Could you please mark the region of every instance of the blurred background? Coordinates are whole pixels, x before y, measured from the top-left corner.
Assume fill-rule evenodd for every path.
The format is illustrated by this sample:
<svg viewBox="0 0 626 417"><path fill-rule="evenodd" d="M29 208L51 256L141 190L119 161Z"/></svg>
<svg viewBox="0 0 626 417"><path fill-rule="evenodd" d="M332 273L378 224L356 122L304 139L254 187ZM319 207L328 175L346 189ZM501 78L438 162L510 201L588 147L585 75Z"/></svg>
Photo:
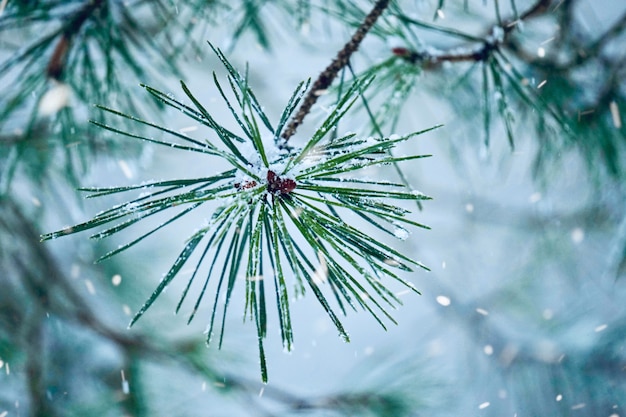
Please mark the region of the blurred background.
<svg viewBox="0 0 626 417"><path fill-rule="evenodd" d="M626 106L626 3L606 0L484 0L392 1L340 77L345 80L374 73L377 79L341 123L338 130L368 136L404 134L441 124L445 126L407 142L398 152L433 156L397 165L409 185L432 197L412 217L432 230L414 230L406 240L391 244L432 269L403 275L421 291L421 296L395 289L405 305L392 312L398 323L383 330L370 315L352 313L341 319L352 340L345 344L312 294L291 302L296 349L284 353L275 313L271 315L266 349L270 382L260 383L255 324L243 321L244 286L235 289L222 349L205 345L205 331L211 311L204 305L189 326L185 314L173 315L187 270L130 330L127 324L172 264L188 236L211 211L181 221L111 259L93 264L100 256L126 242L131 234L96 241L84 233L42 243L40 235L83 221L123 200L115 196L86 200L77 187L130 185L150 180L211 175L219 168L208 158L118 136L88 123L91 118L134 131L142 127L93 108L97 103L210 140L191 120L150 100L140 82L180 97L181 78L218 119L230 124L230 116L210 78L225 72L205 41L222 48L237 69L248 67L250 83L267 114L276 121L297 83L322 71L359 25L374 3L340 1L221 1L4 0L0 10L0 416L287 416L626 416L626 129L623 125ZM314 108L297 134L304 138L326 114L336 96L332 89ZM368 177L398 179L396 166L369 170Z"/></svg>

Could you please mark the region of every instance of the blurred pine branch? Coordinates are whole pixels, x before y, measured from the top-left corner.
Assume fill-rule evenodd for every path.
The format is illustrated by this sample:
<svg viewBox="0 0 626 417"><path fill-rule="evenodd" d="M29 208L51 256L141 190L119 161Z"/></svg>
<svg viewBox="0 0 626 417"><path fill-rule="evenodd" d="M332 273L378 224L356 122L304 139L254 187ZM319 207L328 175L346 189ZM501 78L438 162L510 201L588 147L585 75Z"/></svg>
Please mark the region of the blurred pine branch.
<svg viewBox="0 0 626 417"><path fill-rule="evenodd" d="M425 96L443 98L455 112L461 131L441 129L451 147L466 160L481 152L466 152L461 139L471 137L470 150L517 149L529 140L536 151L534 174L541 188L569 174L572 154L586 163L585 179L596 186L593 204L579 212L533 217L498 200L471 218L483 227L491 223L550 235L566 225L600 233L607 249L595 270L586 275L576 269L583 262L562 255L563 242L535 244L533 259L520 272L522 285L508 276L500 291L486 292L481 302L523 312L513 327L523 328L533 321L529 316L549 293L533 299L527 276L550 281L563 278L539 270L543 261L577 276L583 295L554 326L520 340L478 304L463 301L465 289L438 287L453 301L443 326L457 324L470 335L466 351L476 353L464 368L490 377L472 384L492 388L504 383L511 403L518 403L529 414L570 415L574 409L600 416L619 409L623 391L622 310L592 291L596 275L615 283L611 296L617 300L626 262L626 217L624 211L624 61L626 15L621 12L604 25L585 15L583 0L435 1L421 3L393 1L370 29L366 46L348 55L325 87L354 107L335 121L360 118L355 109L360 105L377 142L365 142L366 135L339 136L336 129L326 133L317 157L330 159L295 179L274 170L251 171L238 138L254 151L256 167L275 162L267 152L296 108L296 93L279 122L273 124L249 89L248 77L229 67L231 83L221 87L241 131L235 134L216 121L208 123L226 139L217 149L164 125L161 111L174 106L199 122L207 124L203 110L150 87L143 87L158 100L145 100L129 88L140 83L158 85L162 78L178 77L187 57L206 54L205 38L223 37L229 51L251 39L268 52L277 45L273 39L278 31L292 36L313 29L315 45L326 41L315 28L350 32L362 25L374 2L204 1L0 0L0 263L3 269L0 323L0 386L0 414L18 404L33 415L66 415L69 407L78 415L111 413L111 404L127 415L150 415L155 402L149 393L152 381L142 380L145 368L156 363L195 375L215 388L216 395L232 394L260 414L413 415L423 412L422 401L446 394L429 416L452 409L450 385L431 391L405 383L394 385L398 377L427 379L442 370L390 368L377 375L376 384L362 388L345 387L327 395L306 395L261 384L221 370L197 339L169 343L134 329L131 336L116 331L69 278L73 273L57 264L62 259L91 259L91 248L40 244L37 234L49 217L76 217L71 187L80 187L97 160L138 159L147 141L207 156L224 157L235 166L218 176L153 181L142 185L82 189L106 200L150 190L97 216L74 231L98 227L95 238L107 237L180 205L162 227L168 226L217 195L249 198L259 206L258 217L245 217L248 203L215 211L218 230L205 228L192 237L167 276L171 280L205 236L233 261L207 255L205 263L223 283L221 292L227 295L239 261L250 276L263 269L282 287L280 276L294 279L291 291L300 295L324 271L330 275L328 294L316 295L322 304L370 309L382 324L397 301L375 274L399 277L393 266L380 263L382 253L397 255L360 230L361 224L401 239L415 223L397 224L410 215L401 200L398 208L393 199L421 200L405 190L410 186L402 163L420 155L393 157L392 148L406 139L403 152L415 146L405 137L391 136ZM598 303L613 315L589 344L572 343L569 331L585 321L584 310ZM261 305L262 281L247 280L248 311L262 340L268 302ZM124 361L100 365L115 375L79 365L85 351L99 352L103 344L115 346ZM99 397L65 407L56 389L68 391L78 375L78 384L92 387ZM292 330L285 296L279 290L276 304L284 342L289 346ZM393 163L398 179L356 177L359 168ZM107 247L103 257L116 255L162 229L160 225L120 247ZM283 230L274 207L284 209L281 219L290 222L288 212L307 207L310 212ZM546 354L541 334L565 355L562 360ZM250 258L244 240L265 254L264 263ZM280 406L280 413L267 412L259 392ZM487 374L481 369L487 344L494 352ZM303 150L290 144L274 154L284 156ZM359 230L342 222L352 214L359 217ZM37 197L47 192L54 196L43 204ZM85 341L84 334L96 333L97 342ZM119 265L116 257L99 269ZM580 253L575 258L594 258L594 254ZM115 133L128 134L133 140L122 140ZM337 314L328 313L341 331ZM98 292L99 301L115 299ZM494 401L488 410L502 411ZM571 202L584 198L575 191ZM452 240L466 241L466 232ZM102 361L95 352L88 361ZM339 254L342 264L330 263Z"/></svg>

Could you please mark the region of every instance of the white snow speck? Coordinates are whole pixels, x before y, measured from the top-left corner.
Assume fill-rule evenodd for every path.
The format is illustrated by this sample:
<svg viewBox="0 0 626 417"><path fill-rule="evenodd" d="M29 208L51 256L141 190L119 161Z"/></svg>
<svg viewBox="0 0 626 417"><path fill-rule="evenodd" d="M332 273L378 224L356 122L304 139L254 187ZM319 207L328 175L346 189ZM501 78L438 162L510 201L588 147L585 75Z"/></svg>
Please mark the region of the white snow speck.
<svg viewBox="0 0 626 417"><path fill-rule="evenodd" d="M488 344L483 347L483 351L487 356L492 355L494 351L493 346L492 346Z"/></svg>
<svg viewBox="0 0 626 417"><path fill-rule="evenodd" d="M395 237L401 240L405 240L408 238L409 234L409 233L406 229L398 227L394 230L394 233Z"/></svg>
<svg viewBox="0 0 626 417"><path fill-rule="evenodd" d="M551 320L554 316L554 312L550 309L545 309L542 313L542 318L543 316L544 320Z"/></svg>
<svg viewBox="0 0 626 417"><path fill-rule="evenodd" d="M490 39L489 40L493 43L502 43L504 40L505 33L503 28L497 25L493 27Z"/></svg>
<svg viewBox="0 0 626 417"><path fill-rule="evenodd" d="M96 291L94 286L92 282L88 279L87 279L83 282L85 282L85 285L88 291L91 295L95 295L96 293Z"/></svg>
<svg viewBox="0 0 626 417"><path fill-rule="evenodd" d="M545 49L543 47L539 47L537 51L537 56L540 58L544 58L546 53Z"/></svg>
<svg viewBox="0 0 626 417"><path fill-rule="evenodd" d="M580 403L578 404L577 404L571 407L572 410L576 410L581 409L587 406L586 405L585 403Z"/></svg>
<svg viewBox="0 0 626 417"><path fill-rule="evenodd" d="M596 332L601 332L607 329L608 325L607 324L603 324L598 326L593 330Z"/></svg>
<svg viewBox="0 0 626 417"><path fill-rule="evenodd" d="M123 393L126 395L130 394L129 393L129 384L125 377L124 370L121 370L122 388Z"/></svg>
<svg viewBox="0 0 626 417"><path fill-rule="evenodd" d="M540 201L542 197L541 193L537 192L535 192L529 196L529 202L532 203L536 203Z"/></svg>
<svg viewBox="0 0 626 417"><path fill-rule="evenodd" d="M122 160L118 160L118 165L119 167L122 171L125 177L129 179L133 178L133 173L130 167L126 161Z"/></svg>
<svg viewBox="0 0 626 417"><path fill-rule="evenodd" d="M484 316L487 316L489 314L487 310L480 308L476 308L476 312Z"/></svg>
<svg viewBox="0 0 626 417"><path fill-rule="evenodd" d="M328 270L325 258L322 252L320 250L318 253L319 264L314 273L312 279L315 284L318 285L322 284L326 282L328 278Z"/></svg>
<svg viewBox="0 0 626 417"><path fill-rule="evenodd" d="M614 126L615 128L619 129L622 127L622 123L619 109L618 105L615 101L611 101L609 107L610 105L610 109Z"/></svg>
<svg viewBox="0 0 626 417"><path fill-rule="evenodd" d="M400 264L396 259L390 258L386 258L383 262L387 265L395 267L399 266Z"/></svg>
<svg viewBox="0 0 626 417"><path fill-rule="evenodd" d="M114 286L118 286L121 284L122 278L120 274L115 274L111 279L112 283Z"/></svg>
<svg viewBox="0 0 626 417"><path fill-rule="evenodd" d="M68 84L61 83L55 83L42 97L37 108L41 114L45 116L49 116L55 114L63 108L69 106L72 92Z"/></svg>
<svg viewBox="0 0 626 417"><path fill-rule="evenodd" d="M474 211L474 205L471 203L467 203L465 206L465 210L469 213L473 213Z"/></svg>
<svg viewBox="0 0 626 417"><path fill-rule="evenodd" d="M573 229L571 233L571 239L573 243L577 244L581 243L584 239L585 235L584 230L578 227L574 229Z"/></svg>
<svg viewBox="0 0 626 417"><path fill-rule="evenodd" d="M256 275L254 276L250 276L246 277L246 280L251 281L260 281L264 280L264 279L263 275Z"/></svg>
<svg viewBox="0 0 626 417"><path fill-rule="evenodd" d="M438 9L436 13L437 13L437 16L441 19L445 19L445 15L442 9Z"/></svg>
<svg viewBox="0 0 626 417"><path fill-rule="evenodd" d="M440 295L436 297L437 304L438 303L443 306L448 306L451 304L451 300L449 297L441 295Z"/></svg>
<svg viewBox="0 0 626 417"><path fill-rule="evenodd" d="M481 403L478 407L480 409L484 409L490 406L490 402L485 402Z"/></svg>
<svg viewBox="0 0 626 417"><path fill-rule="evenodd" d="M556 397L556 401L559 402L563 399L563 396L560 394L559 393Z"/></svg>
<svg viewBox="0 0 626 417"><path fill-rule="evenodd" d="M192 132L198 130L198 126L196 125L192 125L194 126L190 126L184 127L179 129L179 132L182 133Z"/></svg>

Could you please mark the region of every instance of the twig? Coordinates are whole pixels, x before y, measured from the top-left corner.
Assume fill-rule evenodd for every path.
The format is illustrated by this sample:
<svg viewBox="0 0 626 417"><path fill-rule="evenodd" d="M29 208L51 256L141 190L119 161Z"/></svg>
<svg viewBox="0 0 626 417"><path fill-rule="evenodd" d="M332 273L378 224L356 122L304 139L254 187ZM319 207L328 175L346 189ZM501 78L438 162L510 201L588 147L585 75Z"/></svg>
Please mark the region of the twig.
<svg viewBox="0 0 626 417"><path fill-rule="evenodd" d="M520 22L540 16L548 11L552 0L538 0L535 4L519 16L519 18L514 20L505 20L493 26L489 32L489 36L484 39L482 45L474 49L459 52L459 48L455 48L450 52L443 51L435 54L424 51L423 52L411 51L405 48L394 48L393 53L412 63L418 62L427 64L427 68L435 66L443 62L479 62L487 60L491 55L492 51L497 49L507 41L507 37L516 27ZM501 36L496 36L497 31L501 31Z"/></svg>
<svg viewBox="0 0 626 417"><path fill-rule="evenodd" d="M46 75L57 80L61 79L66 64L66 60L71 44L72 39L78 32L83 25L93 13L105 4L103 0L89 1L68 20L63 30L61 37L55 47L46 70Z"/></svg>
<svg viewBox="0 0 626 417"><path fill-rule="evenodd" d="M379 17L389 4L389 0L379 0L367 16L349 41L339 52L336 57L331 63L319 76L307 94L297 113L294 115L282 136L285 143L291 138L321 94L330 86L340 70L347 65L351 56L358 48L363 39Z"/></svg>
<svg viewBox="0 0 626 417"><path fill-rule="evenodd" d="M539 0L536 4L525 12L520 15L519 20L526 20L526 19L539 16L547 12L549 7L553 0Z"/></svg>

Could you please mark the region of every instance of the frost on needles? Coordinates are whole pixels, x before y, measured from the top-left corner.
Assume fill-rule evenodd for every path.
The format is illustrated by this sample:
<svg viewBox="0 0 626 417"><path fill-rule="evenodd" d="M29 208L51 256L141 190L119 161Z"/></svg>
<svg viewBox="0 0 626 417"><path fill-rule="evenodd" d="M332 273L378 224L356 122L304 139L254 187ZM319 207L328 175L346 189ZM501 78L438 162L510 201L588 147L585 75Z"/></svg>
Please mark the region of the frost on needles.
<svg viewBox="0 0 626 417"><path fill-rule="evenodd" d="M227 162L231 167L218 174L200 178L151 181L136 185L105 188L82 188L91 198L121 193L140 192L139 196L99 213L90 220L43 236L44 240L93 229L99 230L93 237L100 239L110 236L152 215L169 210L171 217L146 233L102 256L101 261L125 250L209 202L216 208L208 220L191 235L166 274L130 322L131 326L145 313L187 263L193 270L175 310L180 310L196 279L200 290L191 309L188 322L194 318L211 280L216 280L212 311L208 326L207 343L217 333L219 346L223 340L225 319L235 284L245 285L245 317L253 321L257 331L262 381L268 381L263 342L267 334L267 304L273 300L276 305L283 346L289 351L293 345L293 331L289 308L290 292L300 296L310 289L345 341L350 340L335 310L345 315L348 309L365 309L385 328L384 319L396 323L387 310L402 303L384 282L391 279L418 293L412 284L402 277L400 272L427 267L372 236L375 230L382 231L399 240L405 240L410 227L429 228L410 218L411 211L397 204L397 200L416 201L430 199L423 194L389 180L364 178L360 173L364 168L398 163L422 158L429 155L393 156L392 151L397 145L431 129L402 136L363 139L352 133L337 137L331 133L373 78L359 79L341 96L328 116L301 147L286 146L280 135L309 86L309 82L300 83L287 103L277 123L272 124L248 84L248 79L234 68L220 50L211 46L228 72L226 88L213 72L214 84L240 129L237 134L220 124L181 81L182 88L191 105L148 86L143 86L153 98L181 112L212 132L211 140L201 141L169 128L102 106L102 110L134 122L137 128L130 132L96 121L95 125L130 138L166 146L171 149L198 153ZM148 131L159 131L166 139L155 139Z"/></svg>

